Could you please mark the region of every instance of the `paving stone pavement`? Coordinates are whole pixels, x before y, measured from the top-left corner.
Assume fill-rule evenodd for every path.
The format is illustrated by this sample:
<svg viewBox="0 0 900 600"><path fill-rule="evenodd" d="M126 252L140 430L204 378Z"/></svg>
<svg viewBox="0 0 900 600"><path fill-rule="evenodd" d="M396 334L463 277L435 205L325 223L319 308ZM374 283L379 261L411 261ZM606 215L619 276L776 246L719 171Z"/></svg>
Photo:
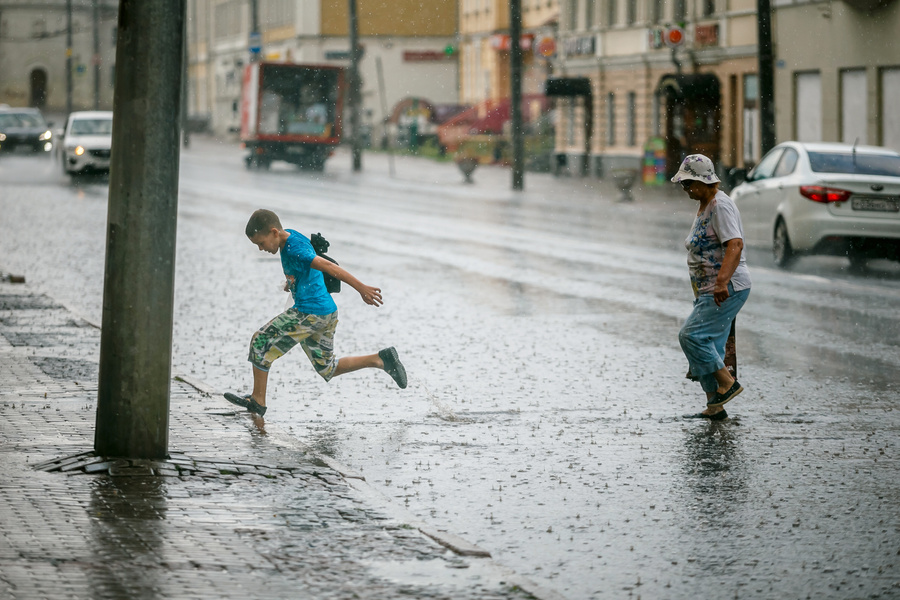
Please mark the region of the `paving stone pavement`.
<svg viewBox="0 0 900 600"><path fill-rule="evenodd" d="M444 546L475 554L480 550L447 533L409 519L355 476L281 433L267 430L264 420L234 411L225 401L179 379L171 387L168 461L108 461L92 455L100 331L53 300L0 276L0 598L20 599L51 598L415 598L480 599L559 598L552 590L541 589L483 556L460 555Z"/></svg>

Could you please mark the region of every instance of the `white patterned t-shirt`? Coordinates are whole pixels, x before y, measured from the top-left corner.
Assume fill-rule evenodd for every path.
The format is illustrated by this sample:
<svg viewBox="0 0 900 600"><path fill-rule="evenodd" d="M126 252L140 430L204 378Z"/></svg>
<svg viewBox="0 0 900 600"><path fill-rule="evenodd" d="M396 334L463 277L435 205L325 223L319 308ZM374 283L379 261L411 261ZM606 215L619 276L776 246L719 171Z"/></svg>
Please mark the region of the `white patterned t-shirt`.
<svg viewBox="0 0 900 600"><path fill-rule="evenodd" d="M717 277L725 254L724 242L739 238L743 240L742 224L737 206L724 192L719 191L703 212L697 216L685 243L688 253L688 264L692 286L695 296L713 294ZM735 291L750 288L751 282L744 254L742 251L739 265L730 279Z"/></svg>

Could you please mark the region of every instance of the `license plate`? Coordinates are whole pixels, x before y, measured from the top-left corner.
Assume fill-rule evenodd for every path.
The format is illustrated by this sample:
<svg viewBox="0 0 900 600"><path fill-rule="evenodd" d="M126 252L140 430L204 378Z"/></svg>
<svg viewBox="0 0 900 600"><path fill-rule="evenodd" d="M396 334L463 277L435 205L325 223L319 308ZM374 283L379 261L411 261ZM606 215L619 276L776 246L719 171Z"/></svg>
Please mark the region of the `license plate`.
<svg viewBox="0 0 900 600"><path fill-rule="evenodd" d="M852 210L864 211L887 212L900 212L900 199L895 198L853 197L851 203Z"/></svg>

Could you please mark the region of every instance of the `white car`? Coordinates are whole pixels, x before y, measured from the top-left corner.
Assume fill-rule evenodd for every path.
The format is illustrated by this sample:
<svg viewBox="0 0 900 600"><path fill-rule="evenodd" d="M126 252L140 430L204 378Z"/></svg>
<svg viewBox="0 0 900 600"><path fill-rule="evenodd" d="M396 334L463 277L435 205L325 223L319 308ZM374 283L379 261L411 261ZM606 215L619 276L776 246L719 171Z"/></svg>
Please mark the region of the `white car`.
<svg viewBox="0 0 900 600"><path fill-rule="evenodd" d="M823 254L847 256L855 268L864 267L868 258L886 258L900 260L900 153L885 148L844 144L784 142L768 152L731 195L739 208L744 228L745 241L752 245L772 246L775 263L785 268L800 255Z"/></svg>
<svg viewBox="0 0 900 600"><path fill-rule="evenodd" d="M67 122L63 137L62 159L64 171L70 175L75 175L90 172L109 173L113 115L112 111L85 111L71 113Z"/></svg>

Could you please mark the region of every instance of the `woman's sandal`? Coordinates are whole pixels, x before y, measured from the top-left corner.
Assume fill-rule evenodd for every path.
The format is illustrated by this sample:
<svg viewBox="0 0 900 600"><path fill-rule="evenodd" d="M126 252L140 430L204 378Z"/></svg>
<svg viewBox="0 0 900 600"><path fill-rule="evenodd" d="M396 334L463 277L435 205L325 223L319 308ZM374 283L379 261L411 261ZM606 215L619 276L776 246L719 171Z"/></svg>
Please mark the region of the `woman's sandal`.
<svg viewBox="0 0 900 600"><path fill-rule="evenodd" d="M736 379L728 391L723 394L716 392L714 396L707 402L707 406L714 407L721 406L731 400L742 392L743 388Z"/></svg>
<svg viewBox="0 0 900 600"><path fill-rule="evenodd" d="M711 415L703 413L687 414L681 418L688 419L707 419L711 421L717 421L726 419L728 416L726 411L724 410L718 412Z"/></svg>

